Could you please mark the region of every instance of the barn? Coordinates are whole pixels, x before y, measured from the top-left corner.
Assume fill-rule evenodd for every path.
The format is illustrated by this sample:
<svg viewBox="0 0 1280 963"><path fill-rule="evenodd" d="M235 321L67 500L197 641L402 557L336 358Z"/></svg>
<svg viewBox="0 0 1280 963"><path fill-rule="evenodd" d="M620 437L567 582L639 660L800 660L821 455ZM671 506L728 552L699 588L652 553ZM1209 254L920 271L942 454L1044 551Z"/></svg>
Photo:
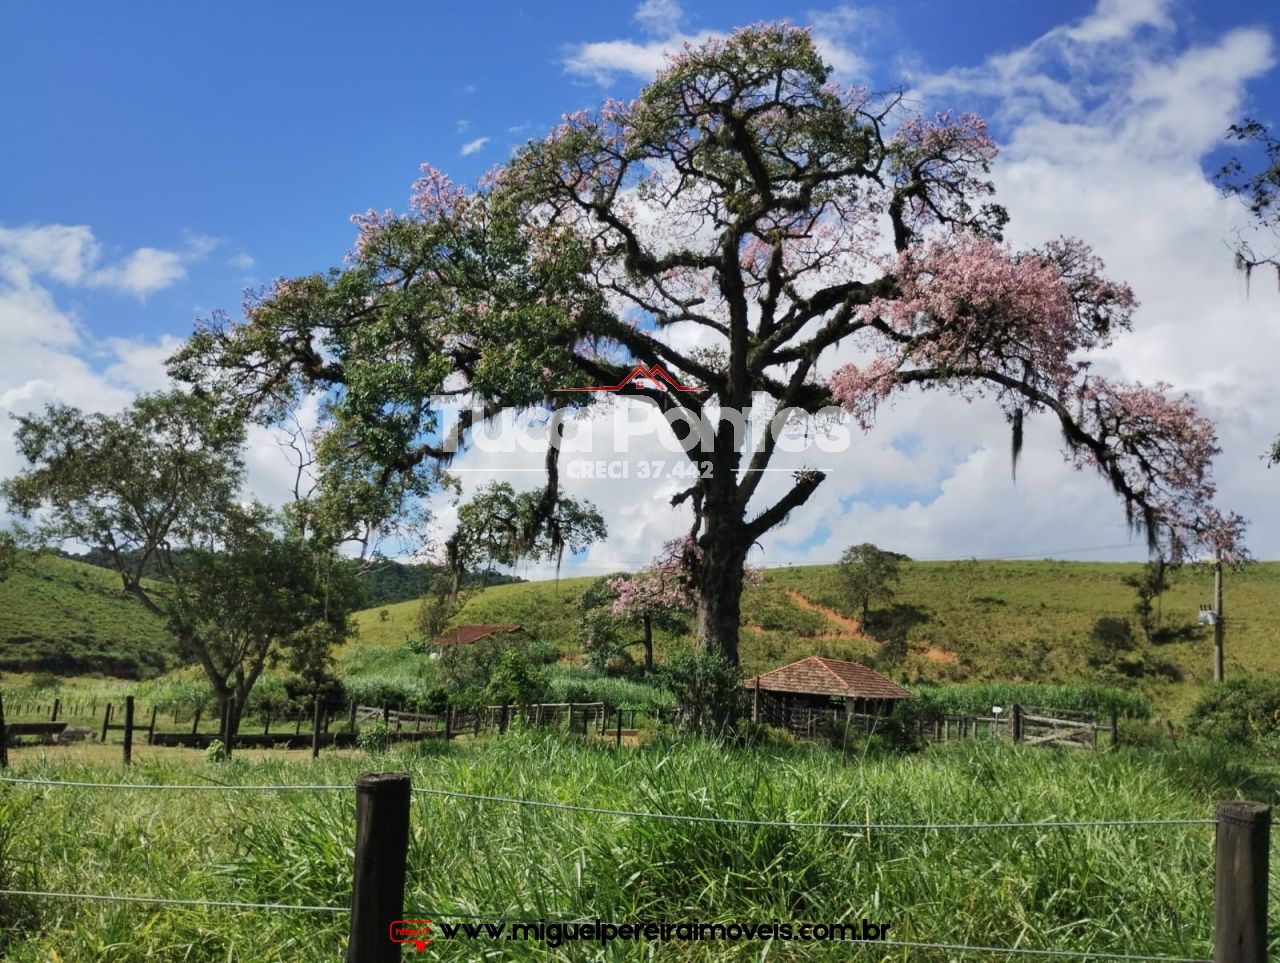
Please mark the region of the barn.
<svg viewBox="0 0 1280 963"><path fill-rule="evenodd" d="M911 698L911 693L888 678L858 663L812 656L746 680L745 686L752 692L752 719L756 721L792 729L811 728L815 719L835 719L857 715L873 716L888 715L900 700Z"/></svg>

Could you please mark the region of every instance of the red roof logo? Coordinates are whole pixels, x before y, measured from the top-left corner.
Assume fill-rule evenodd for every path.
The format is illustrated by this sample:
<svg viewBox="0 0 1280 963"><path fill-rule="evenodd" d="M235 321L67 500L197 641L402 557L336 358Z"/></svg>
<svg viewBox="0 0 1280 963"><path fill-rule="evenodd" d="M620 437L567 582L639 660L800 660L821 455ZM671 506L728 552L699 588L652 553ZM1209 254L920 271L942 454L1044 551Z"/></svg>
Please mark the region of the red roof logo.
<svg viewBox="0 0 1280 963"><path fill-rule="evenodd" d="M664 391L698 391L703 389L699 386L689 386L680 384L659 364L648 366L641 363L636 365L618 384L609 386L571 387L556 389L560 391L591 391L622 392L632 385L651 390Z"/></svg>

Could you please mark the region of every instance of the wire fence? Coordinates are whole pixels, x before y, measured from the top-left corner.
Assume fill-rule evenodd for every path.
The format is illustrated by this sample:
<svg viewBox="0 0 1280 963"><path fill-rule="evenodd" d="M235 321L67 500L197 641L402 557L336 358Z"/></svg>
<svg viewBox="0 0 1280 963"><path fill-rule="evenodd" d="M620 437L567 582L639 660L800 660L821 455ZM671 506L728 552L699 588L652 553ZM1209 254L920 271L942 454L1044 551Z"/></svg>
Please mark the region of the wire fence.
<svg viewBox="0 0 1280 963"><path fill-rule="evenodd" d="M425 796L607 816L793 830L825 830L855 832L882 830L921 831L1041 830L1064 829L1206 826L1220 823L1216 818L1162 818L1094 820L1053 820L959 823L853 823L755 819L709 815L653 812L607 808L421 787L413 787L412 793ZM1079 950L989 946L880 938L866 941L842 939L853 947L862 945L1018 957L1090 960L1136 961L1140 963L1213 963L1205 958ZM185 899L147 895L82 893L50 890L0 889L0 896L226 909L241 911L322 913L334 915L351 914L351 907L223 900ZM2 776L0 784L51 788L199 792L351 792L351 785L317 784L244 784L208 783L188 784L78 781ZM479 912L414 911L430 919L499 921L506 923L551 923L543 917L528 918ZM556 921L561 925L605 922L594 916Z"/></svg>

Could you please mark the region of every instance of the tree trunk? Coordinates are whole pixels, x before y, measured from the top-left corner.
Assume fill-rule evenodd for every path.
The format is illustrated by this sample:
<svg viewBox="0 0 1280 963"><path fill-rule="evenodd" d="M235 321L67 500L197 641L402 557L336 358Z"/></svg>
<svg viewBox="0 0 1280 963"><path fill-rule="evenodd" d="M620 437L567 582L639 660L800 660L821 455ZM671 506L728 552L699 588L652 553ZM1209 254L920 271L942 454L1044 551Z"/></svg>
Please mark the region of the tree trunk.
<svg viewBox="0 0 1280 963"><path fill-rule="evenodd" d="M733 538L723 533L710 533L702 541L704 552L698 575L697 624L697 637L704 652L721 654L735 666L740 662L738 649L743 570L747 550L739 544L740 538Z"/></svg>
<svg viewBox="0 0 1280 963"><path fill-rule="evenodd" d="M654 672L653 638L652 623L650 615L643 616L643 623L644 635L643 639L644 655L644 670L646 674Z"/></svg>

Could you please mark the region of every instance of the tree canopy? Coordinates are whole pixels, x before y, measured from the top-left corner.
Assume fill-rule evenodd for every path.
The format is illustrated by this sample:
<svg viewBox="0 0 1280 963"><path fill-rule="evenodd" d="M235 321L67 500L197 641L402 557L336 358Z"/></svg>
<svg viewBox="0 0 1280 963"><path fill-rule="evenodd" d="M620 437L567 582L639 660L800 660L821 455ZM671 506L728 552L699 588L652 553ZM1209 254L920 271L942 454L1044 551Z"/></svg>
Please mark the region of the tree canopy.
<svg viewBox="0 0 1280 963"><path fill-rule="evenodd" d="M877 407L909 388L942 389L966 399L990 398L1009 418L1016 467L1026 415L1046 413L1059 424L1071 464L1098 471L1121 498L1130 520L1170 557L1209 548L1242 552L1243 520L1215 508L1210 465L1218 446L1212 425L1168 386L1118 382L1095 375L1083 355L1104 349L1130 326L1136 301L1128 286L1105 277L1099 259L1078 239L1061 239L1017 251L1000 239L1008 214L995 202L988 172L997 149L982 119L972 114L914 115L900 96L834 85L808 31L766 23L684 49L634 101L574 113L468 190L426 165L406 214L371 211L355 218L359 236L344 268L278 283L249 301L242 321L212 317L173 360L175 374L254 405L268 419L312 390L327 394L331 431L362 479L425 492L434 470L454 457L441 421L445 401L471 400L451 437L464 440L480 422L505 410L543 407L560 414L594 403L589 392L562 393L560 389L620 383L636 363L660 366L692 391L641 384L634 389L678 425L702 471L672 502L693 509L689 535L700 551L686 554L701 644L736 664L743 570L750 548L809 499L826 475L802 468L779 490L762 482L778 450L776 431L749 445L737 427L753 407L811 418L839 406L869 430ZM560 495L551 446L549 483L533 520L545 526ZM837 365L832 357L840 344L856 349L858 361Z"/></svg>
<svg viewBox="0 0 1280 963"><path fill-rule="evenodd" d="M328 650L351 631L347 616L358 604L361 595L352 564L336 557L336 539L313 528L309 536L263 505L242 502L244 423L206 398L175 392L141 396L120 414L89 414L65 405L49 405L43 413L18 418L17 448L29 466L0 487L15 512L37 522L26 536L37 546L70 541L94 548L110 558L125 591L165 621L187 655L201 665L222 706L234 701L223 738L233 736L252 688L272 655L287 656L297 671L318 684L324 674Z"/></svg>

